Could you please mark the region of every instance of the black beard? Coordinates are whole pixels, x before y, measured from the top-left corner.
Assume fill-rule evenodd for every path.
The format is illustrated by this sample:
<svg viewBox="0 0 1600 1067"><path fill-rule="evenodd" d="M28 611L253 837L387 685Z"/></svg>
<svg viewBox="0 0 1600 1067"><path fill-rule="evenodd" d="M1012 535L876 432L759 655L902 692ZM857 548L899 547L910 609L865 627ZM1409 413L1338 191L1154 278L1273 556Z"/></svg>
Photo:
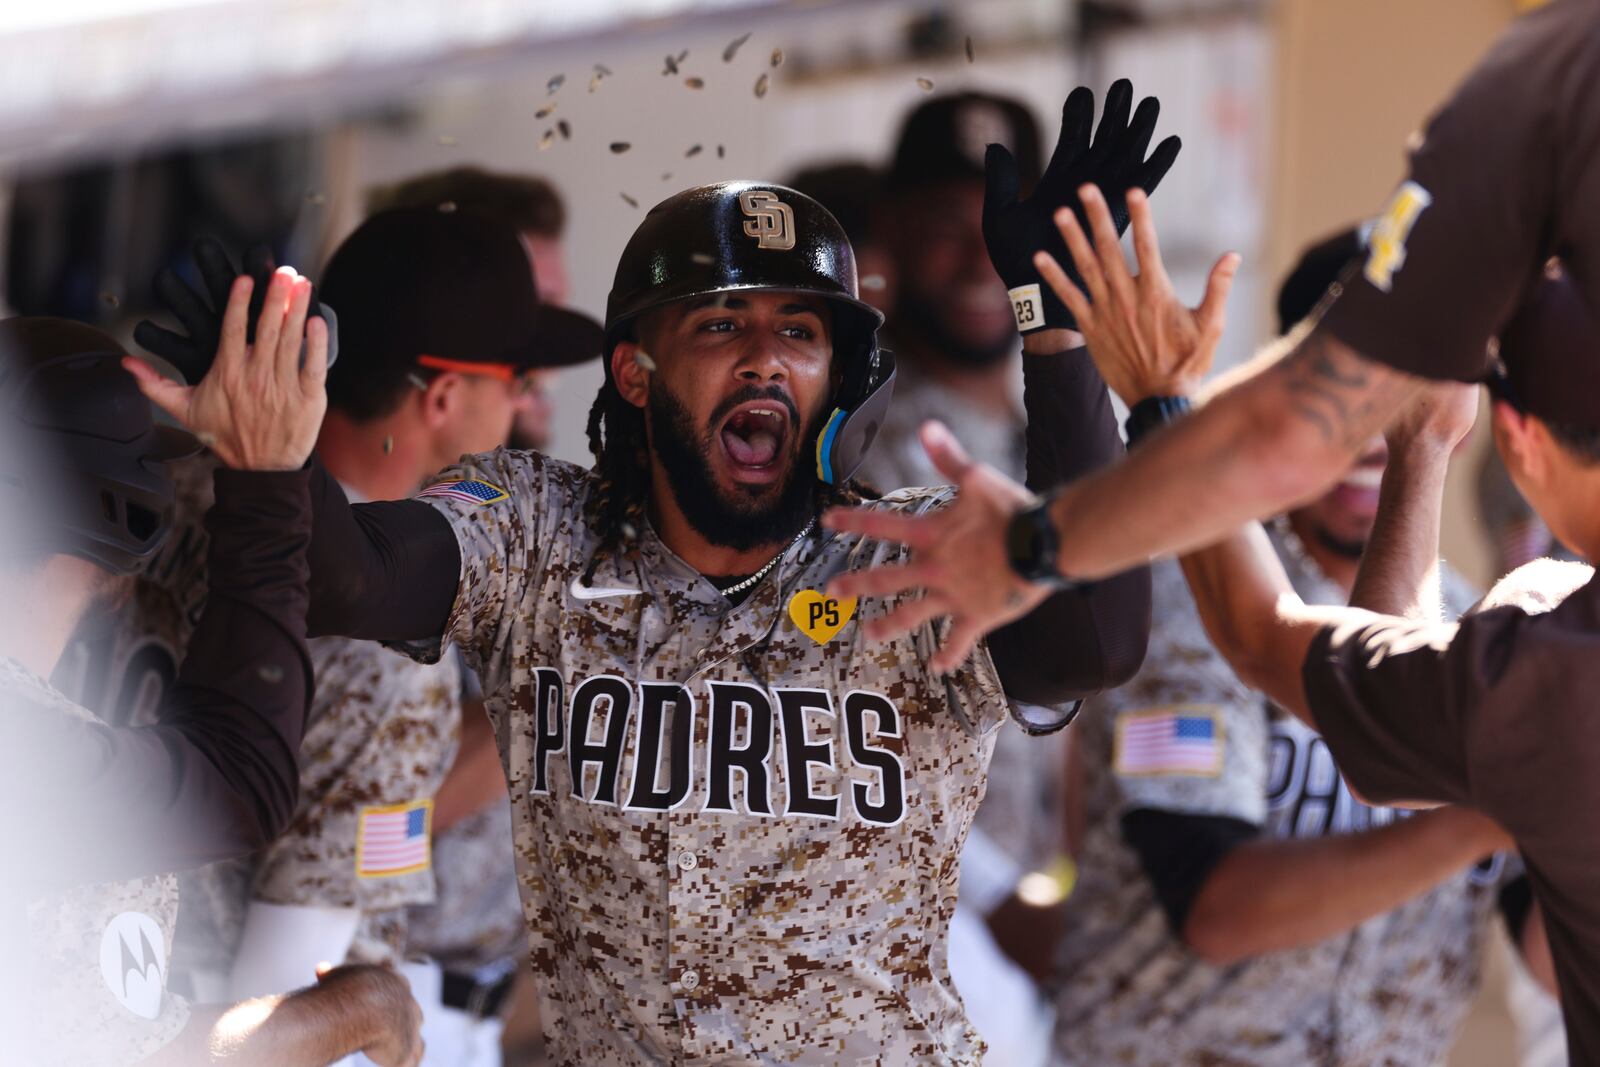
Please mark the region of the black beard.
<svg viewBox="0 0 1600 1067"><path fill-rule="evenodd" d="M1366 541L1349 541L1336 538L1325 529L1319 528L1315 531L1315 538L1323 548L1336 555L1346 559L1359 561L1363 556L1366 546Z"/></svg>
<svg viewBox="0 0 1600 1067"><path fill-rule="evenodd" d="M777 492L766 505L757 500L765 491L754 487L730 500L717 485L707 457L719 443L713 438L722 417L736 405L759 399L771 399L783 404L794 415L793 403L778 389L743 388L720 404L703 432L698 432L687 409L658 380L653 382L647 405L649 441L664 470L674 499L692 528L713 545L744 551L792 538L815 513L815 480L801 462L792 461ZM814 440L821 424L801 436L800 441Z"/></svg>
<svg viewBox="0 0 1600 1067"><path fill-rule="evenodd" d="M894 323L890 336L912 335L950 363L962 369L977 370L993 367L1010 355L1017 345L1017 334L1009 332L989 345L978 348L958 338L945 326L939 305L903 292L898 298Z"/></svg>

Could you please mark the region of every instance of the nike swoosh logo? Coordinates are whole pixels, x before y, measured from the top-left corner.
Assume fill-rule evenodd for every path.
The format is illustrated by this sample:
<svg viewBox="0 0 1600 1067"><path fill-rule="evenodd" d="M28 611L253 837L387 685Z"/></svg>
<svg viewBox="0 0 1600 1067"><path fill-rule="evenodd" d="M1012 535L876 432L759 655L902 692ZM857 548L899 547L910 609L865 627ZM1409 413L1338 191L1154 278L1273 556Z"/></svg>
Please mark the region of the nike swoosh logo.
<svg viewBox="0 0 1600 1067"><path fill-rule="evenodd" d="M616 587L596 587L582 584L580 579L574 578L569 587L572 595L581 600L592 600L612 597L642 595L643 590L638 588Z"/></svg>

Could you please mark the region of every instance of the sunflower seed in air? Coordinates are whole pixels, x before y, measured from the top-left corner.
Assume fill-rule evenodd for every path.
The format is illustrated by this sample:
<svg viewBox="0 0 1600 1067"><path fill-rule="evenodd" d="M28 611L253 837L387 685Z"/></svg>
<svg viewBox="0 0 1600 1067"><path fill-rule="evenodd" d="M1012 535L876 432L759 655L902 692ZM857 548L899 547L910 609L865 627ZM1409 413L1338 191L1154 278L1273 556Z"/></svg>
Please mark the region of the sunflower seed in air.
<svg viewBox="0 0 1600 1067"><path fill-rule="evenodd" d="M661 181L665 182L670 180L672 176L672 171L664 171L661 176Z"/></svg>
<svg viewBox="0 0 1600 1067"><path fill-rule="evenodd" d="M591 78L589 82L588 89L588 93L594 93L601 83L603 79L602 74L596 73Z"/></svg>
<svg viewBox="0 0 1600 1067"><path fill-rule="evenodd" d="M713 265L715 261L712 255L704 253L695 253L690 256L692 262L702 265Z"/></svg>
<svg viewBox="0 0 1600 1067"><path fill-rule="evenodd" d="M563 119L557 121L557 128L563 140L570 140L571 134L571 128L570 124L567 120Z"/></svg>
<svg viewBox="0 0 1600 1067"><path fill-rule="evenodd" d="M880 274L869 274L862 277L859 284L862 289L872 291L879 291L884 290L887 286L886 280L884 276Z"/></svg>
<svg viewBox="0 0 1600 1067"><path fill-rule="evenodd" d="M386 435L383 440L382 445L382 450L385 455L392 454L394 446L394 439L392 435Z"/></svg>
<svg viewBox="0 0 1600 1067"><path fill-rule="evenodd" d="M754 95L759 99L764 97L768 91L769 81L769 77L767 73L762 73L755 82L754 91Z"/></svg>
<svg viewBox="0 0 1600 1067"><path fill-rule="evenodd" d="M975 55L972 37L968 34L965 39L965 53L966 59L969 64L975 62Z"/></svg>
<svg viewBox="0 0 1600 1067"><path fill-rule="evenodd" d="M595 63L593 67L596 76L601 77L607 77L613 74L612 70L603 64Z"/></svg>
<svg viewBox="0 0 1600 1067"><path fill-rule="evenodd" d="M688 149L685 154L685 158L691 158L701 153L703 145L695 144Z"/></svg>
<svg viewBox="0 0 1600 1067"><path fill-rule="evenodd" d="M437 210L442 213L454 213L457 209L457 204L453 201L446 200L437 205Z"/></svg>
<svg viewBox="0 0 1600 1067"><path fill-rule="evenodd" d="M695 90L703 88L705 83L703 79L699 77L695 77L691 76L686 78L684 84L689 88Z"/></svg>
<svg viewBox="0 0 1600 1067"><path fill-rule="evenodd" d="M450 135L440 135L437 139L439 145L444 146L455 146L457 143L457 137Z"/></svg>
<svg viewBox="0 0 1600 1067"><path fill-rule="evenodd" d="M782 48L774 48L770 56L770 66L775 69L783 63L785 56Z"/></svg>
<svg viewBox="0 0 1600 1067"><path fill-rule="evenodd" d="M664 63L663 76L674 76L678 74L678 60L668 54L664 59Z"/></svg>
<svg viewBox="0 0 1600 1067"><path fill-rule="evenodd" d="M735 39L727 45L722 54L722 58L724 62L732 62L739 49L750 37L751 33L748 32Z"/></svg>
<svg viewBox="0 0 1600 1067"><path fill-rule="evenodd" d="M636 208L640 205L637 200L625 192L619 194L624 201L632 207Z"/></svg>
<svg viewBox="0 0 1600 1067"><path fill-rule="evenodd" d="M120 306L120 300L115 293L106 292L100 295L102 300L108 307L115 309Z"/></svg>
<svg viewBox="0 0 1600 1067"><path fill-rule="evenodd" d="M725 158L725 148L723 145L719 144L716 149L718 159Z"/></svg>
<svg viewBox="0 0 1600 1067"><path fill-rule="evenodd" d="M560 89L565 81L565 74L558 74L551 77L547 82L547 93L552 95Z"/></svg>
<svg viewBox="0 0 1600 1067"><path fill-rule="evenodd" d="M931 92L934 88L934 84L930 79L923 77L919 77L915 80L917 85L923 92Z"/></svg>
<svg viewBox="0 0 1600 1067"><path fill-rule="evenodd" d="M657 369L657 365L653 359L643 349L636 349L634 356L634 361L637 366L644 371L654 373Z"/></svg>
<svg viewBox="0 0 1600 1067"><path fill-rule="evenodd" d="M535 111L534 120L541 120L547 117L555 111L557 106L556 102L553 101Z"/></svg>
<svg viewBox="0 0 1600 1067"><path fill-rule="evenodd" d="M555 133L554 129L547 129L541 136L539 143L539 150L543 151L547 149L554 143Z"/></svg>
<svg viewBox="0 0 1600 1067"><path fill-rule="evenodd" d="M622 154L630 150L632 144L628 142L613 142L609 145L610 151L614 154Z"/></svg>

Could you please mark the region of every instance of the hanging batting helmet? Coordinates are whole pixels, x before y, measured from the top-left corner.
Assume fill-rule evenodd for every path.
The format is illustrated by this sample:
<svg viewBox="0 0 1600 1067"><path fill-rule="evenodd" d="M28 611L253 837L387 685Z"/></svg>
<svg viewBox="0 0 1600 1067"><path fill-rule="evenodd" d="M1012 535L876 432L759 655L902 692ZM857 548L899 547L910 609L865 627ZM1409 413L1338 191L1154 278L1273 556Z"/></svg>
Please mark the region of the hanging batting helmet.
<svg viewBox="0 0 1600 1067"><path fill-rule="evenodd" d="M855 473L881 426L892 392L894 372L893 354L878 347L876 334L883 314L859 299L854 254L840 225L822 205L796 190L766 182L731 181L684 190L652 207L622 252L607 304L605 328L607 357L619 341L629 338L640 313L685 299L755 290L806 293L824 297L834 309L834 352L842 373L831 411L816 442L817 477L827 484L843 484Z"/></svg>
<svg viewBox="0 0 1600 1067"><path fill-rule="evenodd" d="M0 511L6 512L5 548L35 555L64 553L90 560L117 576L137 572L153 557L173 525L174 488L163 462L199 451L197 439L179 429L153 423L151 405L120 362L127 354L111 336L75 321L45 317L18 317L0 320L0 424L7 438L0 452Z"/></svg>

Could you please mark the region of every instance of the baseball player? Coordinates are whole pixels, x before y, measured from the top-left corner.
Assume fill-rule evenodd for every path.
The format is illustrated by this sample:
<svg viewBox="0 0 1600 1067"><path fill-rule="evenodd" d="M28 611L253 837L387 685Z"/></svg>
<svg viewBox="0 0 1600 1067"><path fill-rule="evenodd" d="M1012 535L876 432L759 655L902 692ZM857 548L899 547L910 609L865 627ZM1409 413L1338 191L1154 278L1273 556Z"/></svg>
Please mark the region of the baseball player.
<svg viewBox="0 0 1600 1067"><path fill-rule="evenodd" d="M430 666L410 662L369 642L326 637L310 642L317 689L301 754L301 799L288 831L246 862L197 874L194 895L213 904L204 928L184 932L198 988L221 980L232 997L290 989L321 960L400 963L407 951L407 908L434 900L430 829L433 796L454 756L461 684L454 657ZM336 251L324 275L321 294L340 311L343 356L329 375L330 410L319 440L319 453L333 476L358 498L404 496L451 457L505 440L522 395L518 380L545 353L526 296L532 285L529 263L513 231L476 216L429 209L385 211L363 223ZM195 567L165 560L152 599L174 602L195 596ZM182 614L161 609L134 620L131 629L146 639L153 624ZM204 548L204 534L190 529L180 541L188 552ZM180 517L194 518L205 502L180 501ZM600 327L590 321L588 342L599 348ZM186 634L162 634L181 648Z"/></svg>
<svg viewBox="0 0 1600 1067"><path fill-rule="evenodd" d="M1591 569L1538 562L1511 575L1491 591L1484 608L1455 625L1438 625L1433 575L1445 457L1469 424L1477 402L1470 389L1448 400L1430 394L1405 418L1412 443L1403 459L1391 454L1379 519L1348 609L1307 608L1292 593L1279 565L1254 528L1184 559L1185 573L1217 647L1241 675L1324 736L1352 788L1373 801L1471 804L1507 828L1523 856L1537 906L1529 913L1524 951L1548 938L1574 1064L1600 1063L1600 914L1600 868L1588 846L1594 747L1584 688L1594 643ZM1600 549L1592 514L1599 410L1583 413L1593 393L1573 387L1600 347L1600 326L1579 285L1552 262L1499 338L1506 371L1493 380L1495 441L1518 487L1553 531L1589 559ZM1095 354L1130 397L1186 395L1211 355L1190 313L1148 282L1159 254L1146 208L1136 209L1135 226L1144 282L1136 286L1125 266L1102 256L1109 279L1104 318L1069 290ZM1130 312L1124 298L1149 301L1148 317Z"/></svg>
<svg viewBox="0 0 1600 1067"><path fill-rule="evenodd" d="M461 742L455 762L438 790L433 811L435 899L431 904L413 906L408 917L407 950L414 990L437 989L437 1000L423 1002L429 1062L491 1067L499 1062L505 1020L517 996L513 991L523 953L523 920L515 870L512 823L504 776L476 676L465 669ZM464 167L413 178L369 195L369 206L438 208L443 203L516 229L534 269L531 281L542 303L560 305L568 299L568 281L563 240L566 211L560 196L548 182L538 177L500 174ZM532 387L520 399L510 443L513 448L548 449L553 413L547 387L561 366L598 358L603 343L596 325L592 344L537 352L541 364L518 379ZM424 978L417 974L419 956L430 960L435 973Z"/></svg>
<svg viewBox="0 0 1600 1067"><path fill-rule="evenodd" d="M320 411L326 332L314 332L308 369L264 382L263 368L295 365L310 287L283 282L264 312L294 338L279 351L265 325L249 370L257 404L275 410L290 392L296 401L275 447L237 452L209 522L217 593L194 635L196 657L186 661L155 725L139 730L112 729L45 682L80 615L122 588L170 534L172 489L162 463L198 447L184 435L154 426L115 341L97 330L55 318L0 321L0 396L9 414L5 467L4 622L0 632L0 713L6 733L5 802L13 820L41 827L38 836L10 831L0 935L8 963L0 987L6 1061L31 1064L220 1063L320 1064L359 1048L383 1064L415 1064L419 1015L398 975L374 967L329 972L315 988L230 1006L194 1004L168 990L178 885L162 867L192 857L241 852L259 828L282 823L272 806L293 794L294 753L302 732L310 678L304 643L305 555L310 520L303 464ZM278 491L271 501L225 490L263 479Z"/></svg>
<svg viewBox="0 0 1600 1067"><path fill-rule="evenodd" d="M474 456L412 501L348 507L330 482L318 490L313 629L405 642L414 655L432 659L453 639L482 678L510 786L531 952L549 1050L559 1063L974 1061L981 1051L947 979L943 937L954 902L959 849L979 797L994 731L1007 714L1006 694L1059 705L1100 683L1099 628L1116 616L1095 590L1073 590L990 642L962 668L942 675L928 669L939 603L906 601L898 610L924 615L914 634L885 646L867 639L881 618L821 592L834 574L898 557L870 541L822 535L813 520L821 503L855 498L850 480L880 423L894 363L874 342L879 315L858 301L851 251L827 212L794 191L751 181L688 189L650 210L622 255L608 307L608 379L591 415L592 472L519 451ZM1114 433L1101 384L1079 352L1030 359L1030 394L1052 406L1033 413L1042 465ZM206 415L233 384L215 374L190 391L143 374L145 388L180 420L228 436L241 431ZM1010 202L1002 252L1049 213L1038 201ZM880 507L926 511L950 499L945 490L893 494ZM930 438L951 478L968 462ZM1026 653L1048 636L1063 652L1047 659Z"/></svg>
<svg viewBox="0 0 1600 1067"><path fill-rule="evenodd" d="M1513 902L1526 893L1525 879L1509 880L1501 856L1478 862L1507 844L1503 831L1471 809L1448 807L1425 813L1365 804L1351 794L1318 733L1245 687L1212 648L1176 561L1162 561L1154 566L1155 602L1150 652L1136 681L1098 699L1076 734L1088 823L1059 966L1057 1059L1072 1064L1178 1065L1215 1063L1430 1066L1444 1061L1479 983L1497 901ZM1298 594L1309 604L1346 604L1372 527L1387 449L1381 439L1333 491L1273 523L1268 534ZM1278 302L1285 332L1302 320L1361 247L1352 231L1313 248L1287 282ZM1460 576L1440 563L1444 603L1453 618L1477 600Z"/></svg>

